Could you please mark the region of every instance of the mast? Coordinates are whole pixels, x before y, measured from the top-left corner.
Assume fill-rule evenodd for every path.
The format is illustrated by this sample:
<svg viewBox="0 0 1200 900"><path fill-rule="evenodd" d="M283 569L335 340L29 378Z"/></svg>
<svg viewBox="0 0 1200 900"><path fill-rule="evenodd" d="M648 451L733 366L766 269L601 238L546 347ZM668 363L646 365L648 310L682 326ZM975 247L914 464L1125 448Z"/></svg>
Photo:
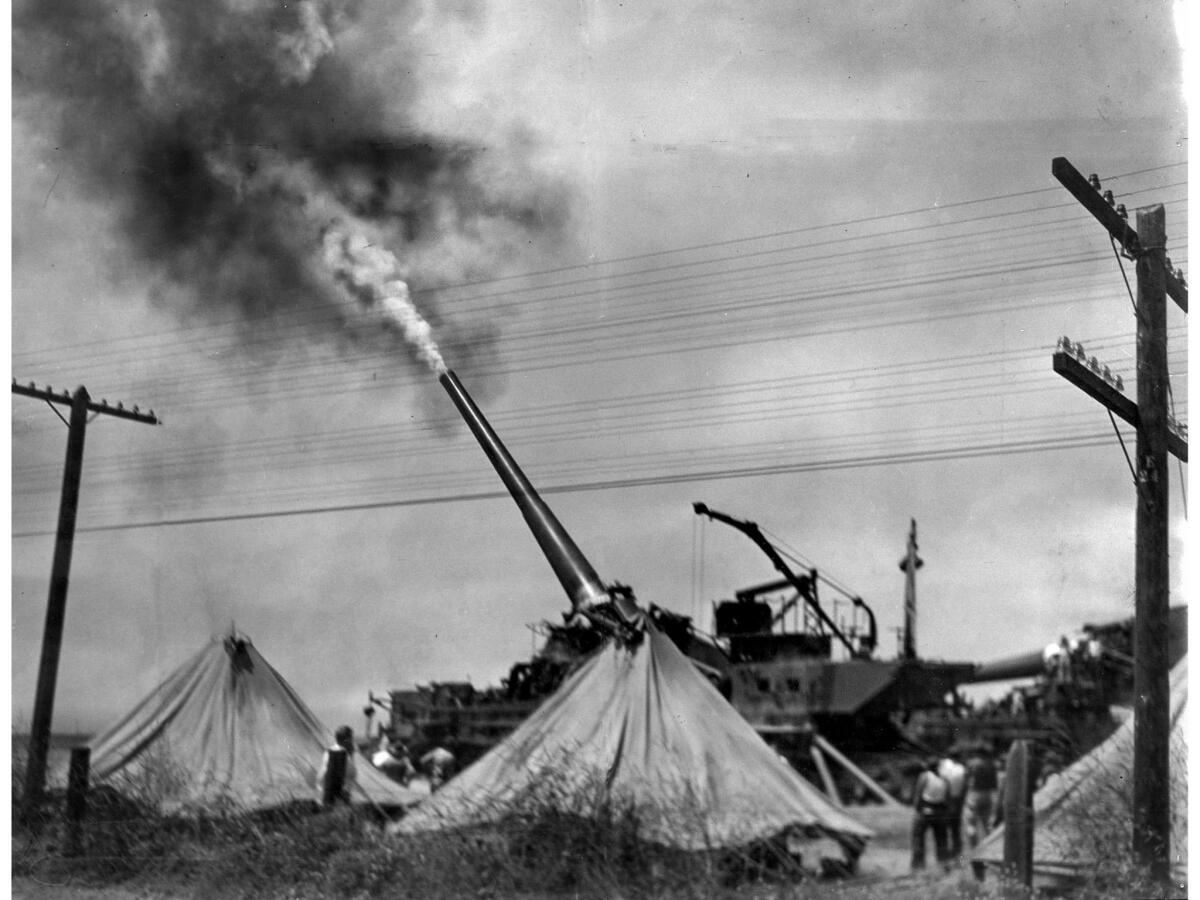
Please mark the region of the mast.
<svg viewBox="0 0 1200 900"><path fill-rule="evenodd" d="M917 611L916 588L916 571L924 564L917 554L917 528L915 520L912 518L905 557L900 561L899 566L905 574L904 621L903 646L901 656L905 659L916 659L916 627Z"/></svg>

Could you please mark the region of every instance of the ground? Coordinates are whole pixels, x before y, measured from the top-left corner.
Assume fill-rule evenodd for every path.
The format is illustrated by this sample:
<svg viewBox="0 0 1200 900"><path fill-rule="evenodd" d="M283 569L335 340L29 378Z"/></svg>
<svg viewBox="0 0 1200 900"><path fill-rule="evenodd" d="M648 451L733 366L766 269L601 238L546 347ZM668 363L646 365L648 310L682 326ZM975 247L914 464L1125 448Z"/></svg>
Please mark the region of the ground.
<svg viewBox="0 0 1200 900"><path fill-rule="evenodd" d="M837 900L894 900L927 900L934 897L950 897L959 895L959 890L972 880L969 867L962 867L943 874L935 865L929 871L917 875L909 874L910 854L909 834L912 812L908 807L887 808L871 806L854 808L852 814L876 833L860 859L858 876L841 884L829 883L817 896L826 895ZM144 900L149 897L170 900L169 896L116 887L96 888L71 884L48 884L20 877L12 882L12 897L16 900ZM790 895L786 888L778 892L779 899ZM754 897L765 896L757 892L752 892ZM815 896L807 891L804 896Z"/></svg>
<svg viewBox="0 0 1200 900"><path fill-rule="evenodd" d="M70 885L43 884L26 878L17 878L13 880L11 897L15 900L135 900L147 895L118 888L92 888Z"/></svg>
<svg viewBox="0 0 1200 900"><path fill-rule="evenodd" d="M913 811L908 807L865 806L851 809L852 815L875 832L875 836L868 844L859 862L859 875L865 879L893 878L909 873L911 854L910 833Z"/></svg>

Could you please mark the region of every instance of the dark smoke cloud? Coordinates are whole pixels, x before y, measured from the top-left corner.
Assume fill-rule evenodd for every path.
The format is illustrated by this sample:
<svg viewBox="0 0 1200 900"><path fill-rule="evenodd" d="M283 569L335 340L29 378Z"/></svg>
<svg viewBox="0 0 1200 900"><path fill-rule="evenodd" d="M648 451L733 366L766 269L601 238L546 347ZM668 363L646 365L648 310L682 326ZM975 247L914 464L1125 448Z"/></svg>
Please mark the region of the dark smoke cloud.
<svg viewBox="0 0 1200 900"><path fill-rule="evenodd" d="M160 295L191 308L237 311L262 320L283 309L317 306L346 321L380 298L352 273L362 258L330 259L329 229L361 235L369 246L386 250L393 262L373 260L375 280L402 279L427 306L420 290L439 283L488 277L531 240L551 243L566 223L566 191L541 180L512 149L521 142L502 139L486 147L428 133L404 113L422 88L415 70L368 64L369 36L380 25L379 10L359 4L305 0L288 4L255 0L195 0L109 5L83 0L29 0L14 12L14 92L17 114L45 121L69 166L81 175L89 193L117 211L131 255L160 283ZM390 54L406 54L403 26L412 9L384 4ZM426 317L438 327L438 311L425 308Z"/></svg>

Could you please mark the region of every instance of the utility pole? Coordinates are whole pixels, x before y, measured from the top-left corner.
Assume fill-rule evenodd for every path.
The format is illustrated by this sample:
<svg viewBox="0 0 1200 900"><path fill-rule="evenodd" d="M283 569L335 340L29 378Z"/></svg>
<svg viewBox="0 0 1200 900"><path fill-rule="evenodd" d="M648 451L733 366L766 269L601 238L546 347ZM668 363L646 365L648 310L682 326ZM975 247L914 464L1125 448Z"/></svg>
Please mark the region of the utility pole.
<svg viewBox="0 0 1200 900"><path fill-rule="evenodd" d="M1137 429L1135 482L1137 499L1136 513L1134 663L1135 725L1133 771L1133 855L1156 879L1165 880L1169 873L1170 825L1168 619L1169 595L1168 534L1169 530L1168 453L1187 461L1187 441L1168 429L1166 301L1168 294L1186 314L1188 289L1180 271L1171 271L1166 262L1165 210L1161 203L1136 211L1136 231L1131 229L1108 191L1101 195L1098 177L1085 180L1064 157L1054 159L1051 172L1084 205L1136 261L1137 295L1136 307L1137 405L1113 389L1112 377L1103 378L1094 356L1085 368L1085 350L1064 337L1054 357L1054 368Z"/></svg>
<svg viewBox="0 0 1200 900"><path fill-rule="evenodd" d="M1137 394L1141 423L1137 439L1136 583L1134 654L1135 731L1133 776L1134 814L1133 847L1136 860L1149 867L1154 877L1164 881L1169 873L1170 822L1168 617L1169 601L1167 419L1167 350L1165 284L1165 213L1162 205L1137 211L1137 225L1143 246L1137 260Z"/></svg>
<svg viewBox="0 0 1200 900"><path fill-rule="evenodd" d="M149 424L159 424L153 412L141 413L136 405L130 412L121 404L111 408L106 401L93 403L86 389L82 385L72 395L65 391L57 395L51 388L39 389L32 382L28 386L18 385L14 379L11 392L43 400L51 404L69 405L71 409L55 548L53 557L42 648L34 704L23 797L23 813L27 823L36 827L38 823L35 815L43 795L58 667L62 642L70 568L82 470L85 435L89 412L109 415Z"/></svg>
<svg viewBox="0 0 1200 900"><path fill-rule="evenodd" d="M916 572L924 564L917 554L917 526L914 518L910 522L910 530L905 557L900 560L899 567L906 575L905 583L903 644L901 658L912 660L917 658L916 643L917 602L916 589Z"/></svg>

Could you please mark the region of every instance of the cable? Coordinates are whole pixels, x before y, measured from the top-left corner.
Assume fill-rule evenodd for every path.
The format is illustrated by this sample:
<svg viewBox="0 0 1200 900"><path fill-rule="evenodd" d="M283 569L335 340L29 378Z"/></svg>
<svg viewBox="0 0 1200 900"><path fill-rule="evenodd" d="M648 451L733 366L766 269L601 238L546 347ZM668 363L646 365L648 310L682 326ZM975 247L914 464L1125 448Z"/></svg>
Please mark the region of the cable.
<svg viewBox="0 0 1200 900"><path fill-rule="evenodd" d="M1126 273L1123 264L1115 239L1110 236L1110 242L1116 259L1130 300L1131 306L1136 317L1138 313L1137 303Z"/></svg>
<svg viewBox="0 0 1200 900"><path fill-rule="evenodd" d="M807 384L813 387L863 375L861 367L798 378L755 381L731 385L733 389L711 389L700 392L656 392L633 398L581 401L492 415L497 424L518 420L517 428L505 430L506 435L520 444L522 437L542 443L588 437L611 428L615 420L598 418L605 410L628 412L631 406L686 398L689 393L696 396L707 414L719 408L716 397L728 397L727 403L742 410L738 418L748 422L779 421L788 410L811 417L821 406L798 397L790 406L780 406L776 400L767 415L748 414L753 404L763 402L745 397L745 391L763 391ZM421 450L393 437L409 429L386 426L309 435L302 448L294 448L294 437L266 438L212 446L210 452L200 453L193 447L155 457L155 470L165 473L164 465L193 466L226 453L243 466L257 466L257 460L270 461L275 472L292 467L278 456L281 450L301 451L304 460L297 465L308 467L325 464L325 459L317 454L326 444L332 461L350 461L416 453L443 453L439 444ZM991 375L966 376L949 374L944 377L905 382L902 393L894 386L876 387L867 382L857 381L862 392L893 404L936 399L937 392L930 390L940 384L953 385L955 389L942 394L961 393L961 386L973 379L987 380ZM976 359L969 355L935 360L924 366L915 361L881 369L876 374L880 380L891 380L894 372L921 372L985 362L988 355ZM90 458L88 472L102 475L107 471L136 470L144 464L123 455ZM37 486L32 480L38 472L57 476L57 462L14 468L17 495ZM657 416L652 430L665 431L679 426L702 427L705 420L671 419ZM820 392L825 407L848 411L855 408L844 399L854 395ZM562 413L573 410L584 416L575 428L562 429ZM557 413L549 431L530 422L538 416L546 417L551 410ZM361 452L371 446L366 439L377 433L380 452L369 454ZM1038 347L1018 353L992 354L1012 358L1037 355ZM418 429L413 436L432 435L432 428ZM1098 338L1087 341L1094 346Z"/></svg>
<svg viewBox="0 0 1200 900"><path fill-rule="evenodd" d="M935 212L960 206L964 206L1009 197L1016 197L1051 191L1056 189L1048 188L1022 192L1011 195L1000 195L995 198L981 198L944 205L927 210L913 210L854 219L820 225L809 226L784 232L734 239L731 243L743 243L758 240L763 240L793 233L806 232L821 229L844 228L845 226L891 218L896 218L923 212ZM1030 210L1024 209L1011 212L993 213L983 216L924 226L917 226L917 228L938 228L1012 215L1028 215ZM717 245L701 244L669 251L662 251L633 258L643 258L668 254L694 251L724 244L729 242L717 242ZM328 315L328 303L322 303L293 307L292 314L316 310L324 316ZM244 321L244 317L239 315L224 320L220 320L214 325L193 326L188 330L236 325ZM562 267L562 271L585 269L601 265L613 264L623 261L623 257L598 263L588 263ZM497 283L523 277L532 277L539 273L528 273L518 276L509 276L472 283L478 285ZM120 340L139 340L147 337L161 341L163 334L161 332L119 339ZM580 279L557 283L556 287L598 280L594 277L590 279ZM1039 208L1032 211L1050 209L1064 209L1073 207L1072 202ZM434 293L448 289L452 286L435 286L424 289L423 293ZM75 347L92 345L96 342L90 342L55 349L59 351ZM704 265L722 259L736 259L741 257L726 257L715 260L701 261ZM483 295L487 297L506 296L515 292L509 291L499 295ZM676 266L698 265L693 262L674 264ZM621 273L620 277L629 277L637 272ZM1186 182L1179 182L1167 187L1186 185ZM894 232L917 230L910 227ZM779 250L757 251L761 253L784 251ZM1164 186L1156 186L1152 189L1161 191ZM662 271L660 268L645 271ZM521 293L527 293L529 289L525 288ZM1131 195L1141 191L1131 191ZM858 237L848 239L864 239ZM545 290L543 285L539 290Z"/></svg>
<svg viewBox="0 0 1200 900"><path fill-rule="evenodd" d="M737 469L725 469L554 485L539 489L540 494L582 492L739 478L926 462L944 461L1093 447L1101 444L1103 437L1093 434L1055 441L1024 441L935 450L912 453L895 453L847 459L823 460ZM252 520L447 503L471 500L475 501L508 497L507 491L483 491L472 493L459 493L407 499L231 514L129 522L77 527L76 533L89 533ZM13 539L50 536L53 530L13 532Z"/></svg>
<svg viewBox="0 0 1200 900"><path fill-rule="evenodd" d="M1137 474L1124 443L1123 437L1120 432L1113 414L1111 410L1106 406L1105 408L1115 433L1118 439L1129 469L1133 483L1137 485Z"/></svg>

